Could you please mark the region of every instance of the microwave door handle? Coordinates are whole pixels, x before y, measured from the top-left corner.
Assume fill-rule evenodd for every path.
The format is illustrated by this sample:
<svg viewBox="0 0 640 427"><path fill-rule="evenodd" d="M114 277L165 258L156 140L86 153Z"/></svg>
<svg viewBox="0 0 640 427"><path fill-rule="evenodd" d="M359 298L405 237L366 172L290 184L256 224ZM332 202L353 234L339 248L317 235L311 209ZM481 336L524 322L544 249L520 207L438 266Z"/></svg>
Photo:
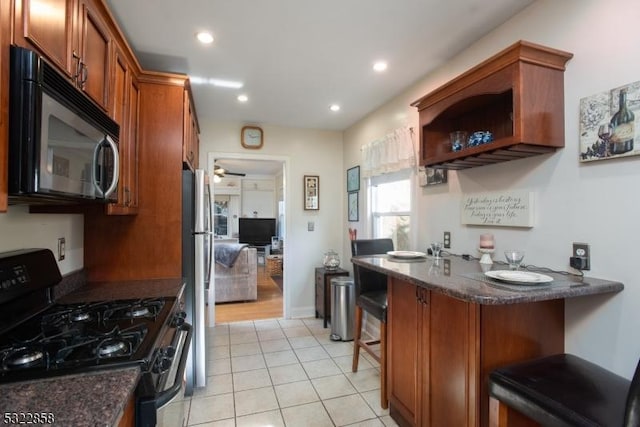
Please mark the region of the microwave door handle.
<svg viewBox="0 0 640 427"><path fill-rule="evenodd" d="M91 177L91 181L96 192L100 198L104 198L104 193L101 188L98 184L97 180L96 175L98 164L100 150L103 142L96 144L93 154L92 168Z"/></svg>
<svg viewBox="0 0 640 427"><path fill-rule="evenodd" d="M114 191L116 191L119 178L119 154L117 145L108 134L105 139L109 145L113 152L113 166L114 170L113 175L113 179L108 189L104 193L104 198L108 198Z"/></svg>

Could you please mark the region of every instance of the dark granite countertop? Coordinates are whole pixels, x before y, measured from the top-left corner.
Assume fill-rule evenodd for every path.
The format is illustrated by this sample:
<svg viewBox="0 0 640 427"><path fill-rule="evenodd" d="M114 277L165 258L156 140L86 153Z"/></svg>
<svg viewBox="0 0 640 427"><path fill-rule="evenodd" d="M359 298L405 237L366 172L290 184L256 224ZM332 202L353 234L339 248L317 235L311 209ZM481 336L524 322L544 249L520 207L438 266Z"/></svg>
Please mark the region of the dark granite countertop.
<svg viewBox="0 0 640 427"><path fill-rule="evenodd" d="M50 378L43 380L4 384L0 384L0 406L3 416L8 413L50 413L54 420L54 425L67 426L113 426L118 424L125 408L137 385L140 375L140 370L136 367L99 371L89 373Z"/></svg>
<svg viewBox="0 0 640 427"><path fill-rule="evenodd" d="M437 292L465 301L488 305L523 303L555 299L561 299L589 295L620 292L625 286L620 282L541 271L531 270L553 277L554 281L548 284L524 285L515 285L488 278L484 274L481 264L476 260L466 260L453 256L436 261L430 258L421 258L410 260L393 258L385 255L355 257L351 259L353 263ZM509 268L505 265L494 264L488 267L493 270L504 270Z"/></svg>
<svg viewBox="0 0 640 427"><path fill-rule="evenodd" d="M183 291L184 281L181 279L151 279L147 280L138 280L111 282L91 282L76 290L60 298L57 302L64 303L86 302L110 300L140 298L173 297L180 295Z"/></svg>

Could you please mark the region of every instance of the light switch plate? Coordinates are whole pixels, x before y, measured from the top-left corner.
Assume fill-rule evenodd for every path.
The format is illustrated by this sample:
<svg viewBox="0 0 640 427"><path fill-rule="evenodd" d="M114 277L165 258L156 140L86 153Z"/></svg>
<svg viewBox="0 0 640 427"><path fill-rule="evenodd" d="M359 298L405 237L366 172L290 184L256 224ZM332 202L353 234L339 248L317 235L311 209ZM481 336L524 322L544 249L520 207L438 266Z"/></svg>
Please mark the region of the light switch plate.
<svg viewBox="0 0 640 427"><path fill-rule="evenodd" d="M309 221L308 224L308 231L314 231L314 229L315 225L313 221Z"/></svg>

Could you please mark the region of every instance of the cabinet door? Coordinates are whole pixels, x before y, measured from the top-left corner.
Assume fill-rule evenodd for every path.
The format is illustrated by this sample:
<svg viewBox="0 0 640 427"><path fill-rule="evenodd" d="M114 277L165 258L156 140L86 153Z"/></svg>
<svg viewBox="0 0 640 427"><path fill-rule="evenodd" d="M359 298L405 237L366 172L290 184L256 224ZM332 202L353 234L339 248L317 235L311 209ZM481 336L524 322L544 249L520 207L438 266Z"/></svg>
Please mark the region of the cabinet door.
<svg viewBox="0 0 640 427"><path fill-rule="evenodd" d="M138 106L138 90L136 82L125 57L118 49L114 56L114 67L111 85L113 89L112 96L112 103L110 107L112 118L120 124L120 138L119 142L120 164L120 174L118 186L118 198L116 203L108 205L107 212L112 215L133 214L137 213L137 128Z"/></svg>
<svg viewBox="0 0 640 427"><path fill-rule="evenodd" d="M55 65L70 76L75 68L72 58L72 34L73 22L76 9L74 0L16 0L15 5L15 39L17 44L30 48L35 48L47 58L49 62Z"/></svg>
<svg viewBox="0 0 640 427"><path fill-rule="evenodd" d="M423 425L438 426L478 426L479 414L478 400L479 396L479 360L479 309L477 305L452 298L440 293L432 292L430 301L428 349L429 357L429 371L427 381L423 381L423 388L430 398L429 406L430 411L428 420L424 420Z"/></svg>
<svg viewBox="0 0 640 427"><path fill-rule="evenodd" d="M81 0L80 7L80 20L81 24L80 31L81 69L79 80L79 85L85 93L106 110L108 106L109 96L109 73L111 38L106 26L98 14L93 10L93 3L89 0Z"/></svg>
<svg viewBox="0 0 640 427"><path fill-rule="evenodd" d="M129 210L129 213L137 213L139 205L138 177L139 171L138 150L139 140L138 135L139 101L140 91L137 79L130 72L128 82L128 87L127 124L127 144L125 148L126 160L124 195L125 203Z"/></svg>
<svg viewBox="0 0 640 427"><path fill-rule="evenodd" d="M185 90L184 95L184 124L183 131L184 129L183 144L183 162L187 164L190 169L194 170L196 166L196 157L194 135L194 114L191 101L188 90Z"/></svg>
<svg viewBox="0 0 640 427"><path fill-rule="evenodd" d="M419 425L420 419L419 373L418 344L418 330L420 322L422 306L417 299L418 290L416 286L391 278L389 283L388 292L389 311L387 321L388 335L388 382L389 398L392 416L398 415L413 426Z"/></svg>

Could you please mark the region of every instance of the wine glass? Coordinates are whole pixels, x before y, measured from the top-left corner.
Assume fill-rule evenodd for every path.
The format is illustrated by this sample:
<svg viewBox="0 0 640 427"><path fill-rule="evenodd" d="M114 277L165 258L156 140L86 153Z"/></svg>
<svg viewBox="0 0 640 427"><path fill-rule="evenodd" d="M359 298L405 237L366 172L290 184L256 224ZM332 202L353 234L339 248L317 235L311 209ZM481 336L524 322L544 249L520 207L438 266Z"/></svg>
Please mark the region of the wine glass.
<svg viewBox="0 0 640 427"><path fill-rule="evenodd" d="M434 242L430 244L430 246L431 252L434 259L440 259L440 254L442 247L442 243L440 242Z"/></svg>
<svg viewBox="0 0 640 427"><path fill-rule="evenodd" d="M613 134L613 127L610 123L606 123L599 126L598 131L598 136L602 141L604 146L604 150L602 152L603 157L608 157L610 154L610 150L609 148L610 144L610 140Z"/></svg>
<svg viewBox="0 0 640 427"><path fill-rule="evenodd" d="M525 254L524 251L518 250L505 250L505 257L508 263L511 270L518 270L523 259Z"/></svg>

